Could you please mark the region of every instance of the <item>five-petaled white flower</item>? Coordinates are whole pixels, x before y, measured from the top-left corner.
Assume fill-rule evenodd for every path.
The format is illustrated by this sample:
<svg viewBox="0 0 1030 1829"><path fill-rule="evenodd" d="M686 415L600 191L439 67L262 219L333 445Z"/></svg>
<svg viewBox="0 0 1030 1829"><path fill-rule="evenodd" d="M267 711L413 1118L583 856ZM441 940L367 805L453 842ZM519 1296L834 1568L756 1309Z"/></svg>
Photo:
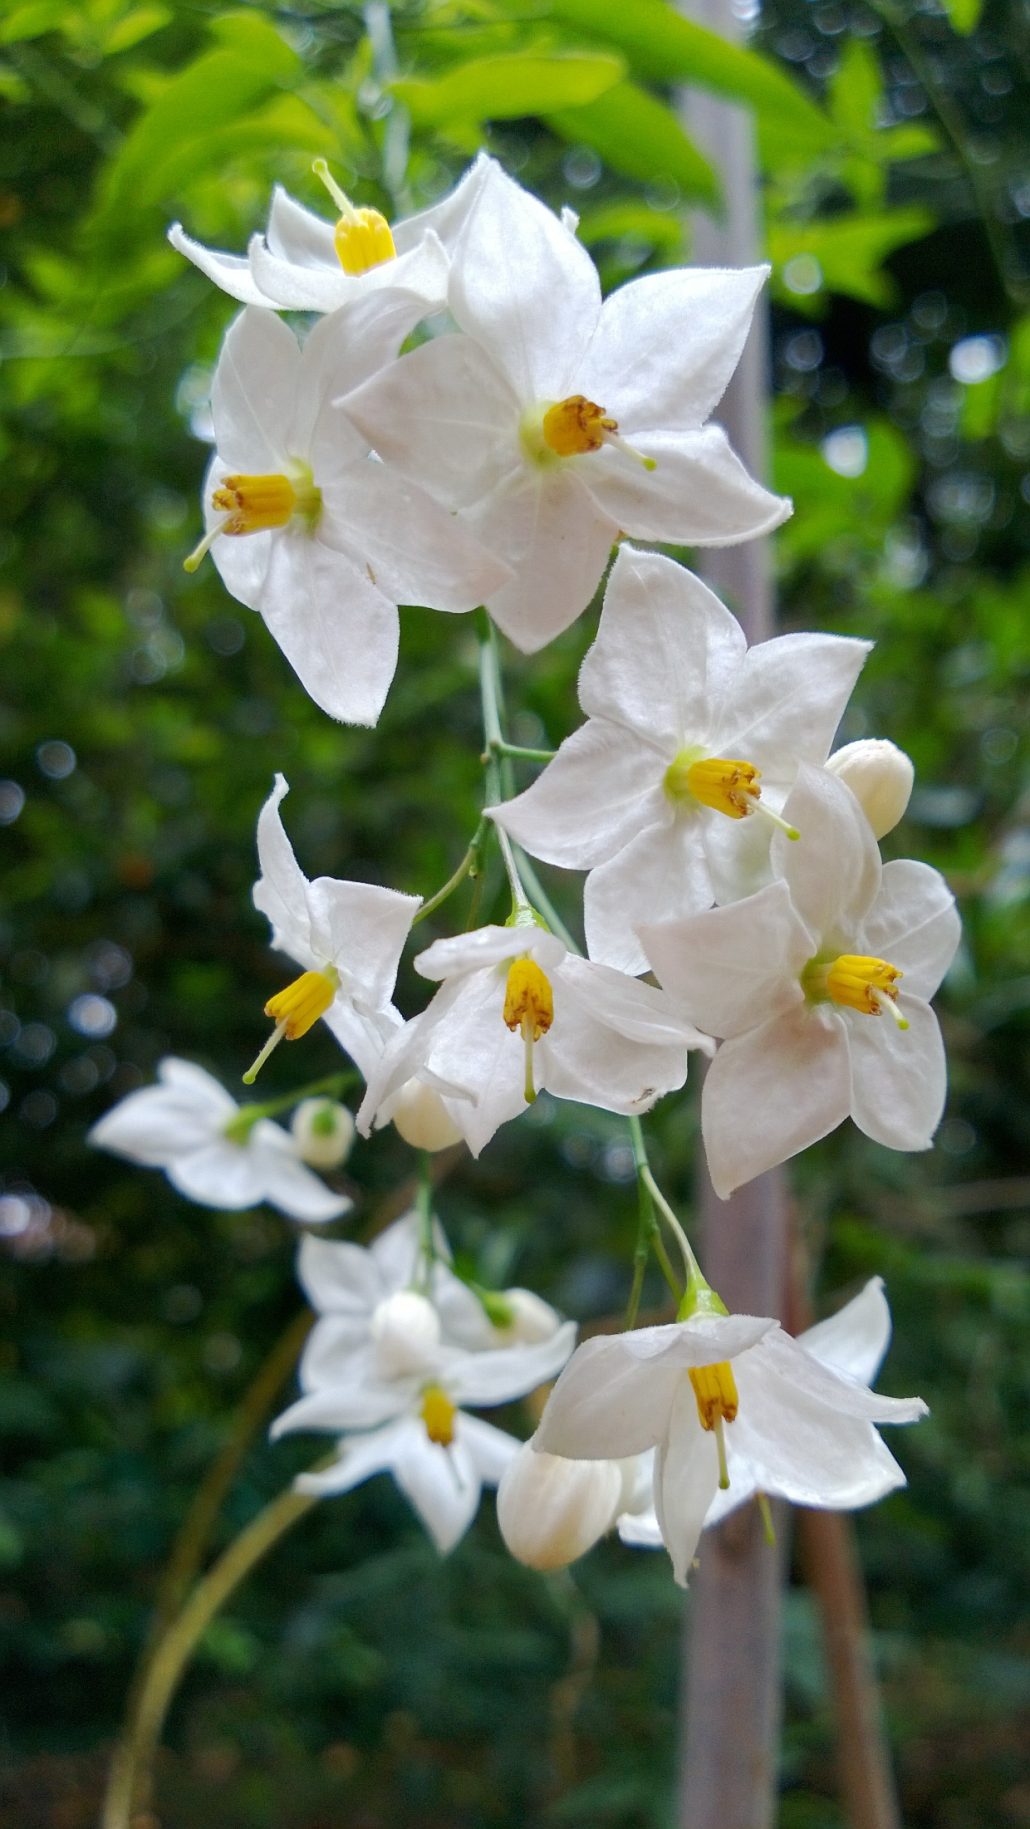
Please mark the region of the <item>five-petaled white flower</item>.
<svg viewBox="0 0 1030 1829"><path fill-rule="evenodd" d="M922 1399L896 1399L872 1393L862 1379L838 1368L831 1351L823 1359L768 1318L701 1312L686 1320L585 1342L574 1355L549 1398L534 1441L546 1452L587 1461L629 1456L656 1448L653 1495L657 1524L672 1559L676 1581L685 1586L699 1536L722 1484L729 1504L735 1503L734 1476L741 1478L740 1499L762 1490L808 1505L845 1509L868 1503L904 1479L873 1425L912 1422L928 1413Z"/></svg>
<svg viewBox="0 0 1030 1829"><path fill-rule="evenodd" d="M87 1141L143 1165L163 1169L174 1187L190 1201L221 1210L245 1209L266 1201L299 1222L321 1223L345 1214L353 1204L348 1198L334 1194L301 1162L293 1136L265 1117L252 1121L215 1079L198 1065L169 1056L158 1065L159 1085L132 1092L92 1127Z"/></svg>
<svg viewBox="0 0 1030 1829"><path fill-rule="evenodd" d="M399 601L455 612L471 610L507 572L453 517L421 489L388 472L331 403L393 354L419 312L408 300L378 296L319 321L301 349L291 330L271 311L249 306L229 327L213 379L211 399L216 448L205 486L206 535L186 564L193 569L208 548L231 595L260 614L314 702L344 723L375 724L397 667Z"/></svg>
<svg viewBox="0 0 1030 1829"><path fill-rule="evenodd" d="M804 843L792 844L777 832L770 853L777 881L731 906L637 930L657 977L686 1015L723 1041L707 1072L702 1095L702 1132L713 1185L722 1196L826 1135L849 1115L868 1136L890 1148L911 1151L928 1148L945 1104L946 1070L940 1031L929 1003L955 953L961 929L952 895L937 870L909 859L882 866L871 828L852 792L832 774L803 767L783 810L804 834Z"/></svg>
<svg viewBox="0 0 1030 1829"><path fill-rule="evenodd" d="M622 546L610 575L597 638L581 666L578 696L589 721L567 739L536 782L515 799L488 811L532 855L565 867L590 870L583 895L589 956L630 973L649 969L634 926L693 913L750 892L768 877L769 841L800 762L821 764L870 644L823 634L787 634L749 649L737 620L699 580L668 558Z"/></svg>
<svg viewBox="0 0 1030 1829"><path fill-rule="evenodd" d="M535 651L567 626L589 603L617 537L719 545L751 538L781 523L791 506L750 479L719 428L705 424L737 365L767 268L670 270L630 282L602 303L596 267L566 225L495 166L489 167L452 253L449 306L461 334L437 337L381 371L343 402L344 410L383 458L462 514L481 541L513 567L516 576L484 599L498 624L523 651Z"/></svg>
<svg viewBox="0 0 1030 1829"><path fill-rule="evenodd" d="M392 225L376 210L355 207L335 183L322 160L314 166L341 213L333 224L294 201L279 185L274 187L267 229L251 238L245 258L208 248L187 235L178 222L167 231L170 242L220 288L241 303L327 313L374 293L403 292L417 304L419 317L440 309L446 304L449 267L448 251L492 160L482 153L454 188L441 202Z"/></svg>
<svg viewBox="0 0 1030 1829"><path fill-rule="evenodd" d="M289 787L281 773L258 817L257 842L261 873L253 889L254 905L267 916L272 926L272 944L302 966L302 975L268 1001L264 1012L276 1023L273 1033L244 1079L250 1083L278 1041L299 1039L321 1016L366 1078L372 1063L380 1058L384 1034L392 1033L399 1019L391 1001L400 955L421 899L375 885L321 877L310 882L299 867L278 810Z"/></svg>
<svg viewBox="0 0 1030 1829"><path fill-rule="evenodd" d="M710 1039L678 1016L664 993L610 968L573 956L558 938L531 919L509 926L488 926L468 934L437 941L416 958L416 967L425 977L444 981L429 1006L390 1041L371 1077L356 1121L365 1134L375 1118L389 1113L391 1096L419 1068L469 1095L447 1101L449 1114L462 1130L471 1151L477 1156L500 1125L518 1114L544 1088L557 1096L628 1114L646 1111L661 1094L685 1083L689 1048L711 1049Z"/></svg>

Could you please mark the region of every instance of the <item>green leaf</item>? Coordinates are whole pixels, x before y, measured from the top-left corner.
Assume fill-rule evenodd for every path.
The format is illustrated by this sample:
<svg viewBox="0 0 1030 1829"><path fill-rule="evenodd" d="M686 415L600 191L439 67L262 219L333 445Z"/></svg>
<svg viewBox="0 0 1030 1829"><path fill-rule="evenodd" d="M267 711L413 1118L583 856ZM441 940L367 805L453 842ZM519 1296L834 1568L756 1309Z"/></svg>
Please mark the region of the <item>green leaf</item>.
<svg viewBox="0 0 1030 1829"><path fill-rule="evenodd" d="M62 0L29 0L29 3L13 7L0 24L0 42L11 43L34 38L59 28L67 17L67 7Z"/></svg>
<svg viewBox="0 0 1030 1829"><path fill-rule="evenodd" d="M970 35L979 23L983 7L983 0L942 0L946 11L954 29L962 35Z"/></svg>
<svg viewBox="0 0 1030 1829"><path fill-rule="evenodd" d="M545 117L548 126L570 143L586 145L596 151L613 170L631 178L645 181L670 180L687 196L716 203L720 194L717 175L700 150L691 142L673 111L632 82L624 81L608 91L603 98L585 107L563 110Z"/></svg>
<svg viewBox="0 0 1030 1829"><path fill-rule="evenodd" d="M863 39L851 38L844 46L837 70L830 84L829 95L830 114L848 136L864 144L875 131L883 90L878 59L872 49Z"/></svg>
<svg viewBox="0 0 1030 1829"><path fill-rule="evenodd" d="M659 249L665 254L682 257L684 232L682 221L675 212L656 210L642 203L627 201L584 210L580 218L577 237L589 248L603 241L625 241L638 242Z"/></svg>
<svg viewBox="0 0 1030 1829"><path fill-rule="evenodd" d="M822 292L836 293L876 305L889 305L894 295L890 276L881 271L882 263L894 249L924 238L935 225L933 216L916 206L874 213L849 213L816 222L796 223L784 218L770 225L768 237L769 253L774 265L773 286L775 295L797 307ZM805 255L818 264L817 285L808 286L800 296L784 274L791 261Z"/></svg>
<svg viewBox="0 0 1030 1829"><path fill-rule="evenodd" d="M467 122L539 116L554 110L591 103L617 83L625 71L622 59L604 53L544 55L522 52L474 59L460 64L438 78L398 78L388 86L409 111L415 127L442 127L453 121Z"/></svg>
<svg viewBox="0 0 1030 1829"><path fill-rule="evenodd" d="M105 43L105 54L110 55L116 54L134 46L170 22L172 15L168 7L158 4L140 6L130 12L113 28Z"/></svg>
<svg viewBox="0 0 1030 1829"><path fill-rule="evenodd" d="M794 134L805 137L813 150L833 145L837 139L833 126L803 90L771 60L729 42L716 33L685 18L662 0L627 0L620 7L611 0L548 0L540 16L551 22L557 20L623 52L636 76L658 83L681 82L694 84L752 105L758 114L790 120ZM501 8L525 19L528 0L498 0Z"/></svg>

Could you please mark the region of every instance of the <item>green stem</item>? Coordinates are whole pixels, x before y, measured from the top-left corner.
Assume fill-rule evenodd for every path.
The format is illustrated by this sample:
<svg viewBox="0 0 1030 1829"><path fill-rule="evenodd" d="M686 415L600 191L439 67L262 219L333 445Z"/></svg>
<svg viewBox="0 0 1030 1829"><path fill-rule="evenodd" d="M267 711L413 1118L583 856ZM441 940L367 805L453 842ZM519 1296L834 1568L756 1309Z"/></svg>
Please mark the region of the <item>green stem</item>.
<svg viewBox="0 0 1030 1829"><path fill-rule="evenodd" d="M553 750L516 745L502 739L494 741L491 747L492 751L499 756L519 760L547 763L552 760L557 752Z"/></svg>
<svg viewBox="0 0 1030 1829"><path fill-rule="evenodd" d="M319 1501L316 1496L294 1492L292 1486L272 1501L228 1547L199 1582L157 1646L143 1680L127 1735L116 1751L101 1820L102 1829L130 1829L136 1811L149 1788L151 1770L167 1712L184 1671L203 1634L231 1593L276 1542Z"/></svg>
<svg viewBox="0 0 1030 1829"><path fill-rule="evenodd" d="M266 1101L243 1104L226 1128L225 1134L230 1140L243 1143L253 1127L259 1120L276 1115L306 1098L323 1094L337 1096L358 1082L359 1075L353 1070L345 1070L308 1083L299 1088Z"/></svg>
<svg viewBox="0 0 1030 1829"><path fill-rule="evenodd" d="M484 735L487 755L486 772L487 796L492 803L504 799L497 745L504 742L501 729L499 663L493 626L484 610L479 620L479 672ZM495 832L508 878L515 912L530 911L531 906L520 877L511 842L503 828L494 825Z"/></svg>
<svg viewBox="0 0 1030 1829"><path fill-rule="evenodd" d="M458 889L467 876L475 876L487 828L487 821L481 818L479 825L462 859L453 874L437 892L422 904L413 919L412 926L416 925L433 913Z"/></svg>
<svg viewBox="0 0 1030 1829"><path fill-rule="evenodd" d="M572 954L579 955L581 950L556 910L553 903L544 888L534 866L521 848L517 848L518 865L521 877L533 905L543 917L548 927L563 943Z"/></svg>

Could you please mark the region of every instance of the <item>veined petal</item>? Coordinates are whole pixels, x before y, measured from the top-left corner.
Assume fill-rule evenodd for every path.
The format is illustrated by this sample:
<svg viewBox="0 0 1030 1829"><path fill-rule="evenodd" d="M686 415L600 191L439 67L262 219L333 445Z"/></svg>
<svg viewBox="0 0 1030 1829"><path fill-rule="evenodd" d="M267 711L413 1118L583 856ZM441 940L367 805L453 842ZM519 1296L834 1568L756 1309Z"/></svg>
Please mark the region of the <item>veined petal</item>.
<svg viewBox="0 0 1030 1829"><path fill-rule="evenodd" d="M584 923L589 957L626 973L639 974L650 970L649 960L636 930L637 924L667 921L708 908L714 897L703 841L703 818L674 812L666 799L667 819L646 826L615 856L589 873L584 889Z"/></svg>
<svg viewBox="0 0 1030 1829"><path fill-rule="evenodd" d="M259 606L263 619L310 697L329 715L346 723L375 726L395 673L399 640L397 605L376 586L352 556L337 551L304 530L283 529L274 542Z"/></svg>
<svg viewBox="0 0 1030 1829"><path fill-rule="evenodd" d="M657 1449L654 1474L654 1493L656 1517L673 1564L674 1577L679 1586L687 1586L691 1565L709 1505L718 1487L718 1461L715 1439L700 1426L696 1400L690 1382L683 1378L677 1389L671 1411L667 1436Z"/></svg>
<svg viewBox="0 0 1030 1829"><path fill-rule="evenodd" d="M532 654L560 633L588 606L599 583L619 528L617 522L597 506L581 480L581 471L572 468L525 474L500 487L468 514L468 523L479 540L513 567L514 579L491 594L486 604L495 622L521 651Z"/></svg>
<svg viewBox="0 0 1030 1829"><path fill-rule="evenodd" d="M762 1024L723 1043L706 1073L702 1094L702 1132L712 1184L721 1197L820 1139L845 1119L851 1107L851 1074L843 1020L838 1013L804 1006L770 1018Z"/></svg>
<svg viewBox="0 0 1030 1829"><path fill-rule="evenodd" d="M793 907L787 886L779 880L743 901L659 925L642 923L638 930L646 956L659 981L685 1013L708 1034L723 1037L735 1036L805 1001L798 976L813 953L812 937Z"/></svg>
<svg viewBox="0 0 1030 1829"><path fill-rule="evenodd" d="M591 399L603 402L624 427L699 427L718 403L741 356L759 292L771 269L765 266L740 269L699 268L671 269L624 284L605 300L595 334L578 375L581 390Z"/></svg>
<svg viewBox="0 0 1030 1829"><path fill-rule="evenodd" d="M622 1337L594 1337L581 1344L562 1373L544 1408L536 1439L541 1450L573 1459L619 1459L655 1446L665 1434L675 1393L685 1374L681 1366L661 1361L644 1361L627 1354Z"/></svg>
<svg viewBox="0 0 1030 1829"><path fill-rule="evenodd" d="M798 1338L798 1345L822 1364L871 1386L886 1354L891 1335L891 1317L882 1277L872 1277L862 1291L834 1314L806 1330Z"/></svg>
<svg viewBox="0 0 1030 1829"><path fill-rule="evenodd" d="M506 370L522 402L563 398L572 391L577 369L597 325L601 308L600 284L591 257L550 210L511 179L495 164L486 173L453 251L449 306L460 327L478 340Z"/></svg>
<svg viewBox="0 0 1030 1829"><path fill-rule="evenodd" d="M252 237L247 251L252 278L268 300L278 308L329 313L371 294L396 291L409 293L420 304L419 317L441 308L446 301L449 263L445 252L434 233L428 232L420 243L408 251L359 275L346 274L335 259L332 266L299 265L276 255L259 234Z"/></svg>
<svg viewBox="0 0 1030 1829"><path fill-rule="evenodd" d="M471 339L458 334L438 336L383 369L340 400L340 410L394 470L421 484L449 508L469 507L490 493L503 477L523 466L518 437L520 404L509 383L487 352Z"/></svg>
<svg viewBox="0 0 1030 1829"><path fill-rule="evenodd" d="M224 340L212 382L211 407L217 450L228 471L255 474L280 471L293 453L287 448L302 354L293 333L272 310L249 305L231 324Z"/></svg>
<svg viewBox="0 0 1030 1829"><path fill-rule="evenodd" d="M426 493L378 462L366 461L350 466L338 486L324 492L318 538L330 545L363 555L369 577L383 595L395 602L412 603L443 611L464 612L475 608L511 576L508 566L488 552L448 510Z"/></svg>
<svg viewBox="0 0 1030 1829"><path fill-rule="evenodd" d="M778 636L750 648L719 723L718 754L746 757L762 771L764 793L767 776L791 784L799 762L821 765L827 757L835 730L872 644L841 636L800 633Z"/></svg>
<svg viewBox="0 0 1030 1829"><path fill-rule="evenodd" d="M533 856L568 868L585 869L616 856L644 824L672 823L674 813L661 788L666 760L652 744L607 718L593 718L566 739L538 779L518 797L485 811Z"/></svg>
<svg viewBox="0 0 1030 1829"><path fill-rule="evenodd" d="M881 865L875 838L859 803L844 783L828 772L801 765L796 784L784 805L784 815L803 835L796 843L776 832L769 848L773 871L787 881L795 909L818 941L827 936L855 931L876 898L881 882Z"/></svg>
<svg viewBox="0 0 1030 1829"><path fill-rule="evenodd" d="M282 823L279 807L289 788L284 776L277 774L272 792L261 808L257 828L257 847L261 874L253 890L254 906L267 916L272 926L272 944L307 969L320 969L327 961L317 959L313 950L308 897L309 882L298 864Z"/></svg>
<svg viewBox="0 0 1030 1829"><path fill-rule="evenodd" d="M270 301L253 279L248 258L210 249L188 235L180 223L173 223L166 234L169 242L222 290L245 305L269 306Z"/></svg>
<svg viewBox="0 0 1030 1829"><path fill-rule="evenodd" d="M861 1130L885 1147L907 1151L928 1149L944 1111L947 1089L947 1070L942 1039L934 1012L920 999L904 995L904 984L897 1006L909 1025L904 1031L886 1014L867 1019L860 1014L847 1025L851 1065L851 1114Z"/></svg>
<svg viewBox="0 0 1030 1829"><path fill-rule="evenodd" d="M669 763L684 744L705 742L713 713L739 674L747 644L738 621L700 580L670 559L622 543L608 579L597 638L586 655L579 676L579 701L589 716L619 722L661 752Z"/></svg>
<svg viewBox="0 0 1030 1829"><path fill-rule="evenodd" d="M932 997L955 955L961 933L961 924L952 894L941 874L922 862L896 859L883 867L881 891L862 924L862 950L890 961L904 973L903 986L906 993L925 999Z"/></svg>
<svg viewBox="0 0 1030 1829"><path fill-rule="evenodd" d="M656 465L650 470L612 445L582 461L577 470L598 508L629 537L691 545L722 546L757 537L781 525L792 513L792 502L769 492L749 475L719 426L711 424L693 432L639 431L632 435L633 448Z"/></svg>

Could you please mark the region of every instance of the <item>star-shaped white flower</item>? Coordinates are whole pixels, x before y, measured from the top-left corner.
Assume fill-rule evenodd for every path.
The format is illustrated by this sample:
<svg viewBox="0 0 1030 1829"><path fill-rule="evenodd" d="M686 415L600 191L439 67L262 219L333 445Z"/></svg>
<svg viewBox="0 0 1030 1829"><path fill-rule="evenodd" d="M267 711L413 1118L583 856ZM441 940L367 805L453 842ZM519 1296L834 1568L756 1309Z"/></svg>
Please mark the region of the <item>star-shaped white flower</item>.
<svg viewBox="0 0 1030 1829"><path fill-rule="evenodd" d="M889 1148L910 1151L928 1148L945 1104L946 1068L939 1028L929 1003L955 953L961 930L952 895L938 871L910 859L881 865L871 828L850 790L832 774L803 767L783 812L804 834L803 844L775 835L770 849L776 881L742 901L681 920L637 929L653 969L684 1014L723 1041L706 1075L702 1096L702 1130L712 1183L722 1196L825 1136L850 1114L865 1134Z"/></svg>
<svg viewBox="0 0 1030 1829"><path fill-rule="evenodd" d="M589 956L632 974L649 969L634 926L693 913L756 889L768 876L769 843L777 823L761 813L779 814L802 761L821 765L870 644L820 633L783 635L749 649L737 620L699 580L670 559L622 546L608 582L597 638L580 668L579 698L589 720L567 739L537 781L518 797L488 812L531 854L562 867L589 870L583 898Z"/></svg>
<svg viewBox="0 0 1030 1829"><path fill-rule="evenodd" d="M557 1096L629 1114L647 1111L660 1095L685 1083L689 1048L711 1049L709 1038L674 1013L670 1000L652 986L571 954L560 940L531 920L513 926L488 926L471 933L435 942L414 961L423 976L444 981L427 1009L390 1042L371 1077L356 1121L366 1134L374 1119L389 1115L391 1097L416 1070L428 1070L438 1081L466 1091L466 1098L448 1100L448 1112L477 1156L500 1125L519 1114L544 1087Z"/></svg>
<svg viewBox="0 0 1030 1829"><path fill-rule="evenodd" d="M300 1161L293 1136L265 1117L253 1123L217 1081L201 1067L170 1056L158 1065L159 1085L132 1092L92 1127L87 1141L143 1165L163 1169L174 1187L190 1201L221 1210L242 1210L266 1201L295 1220L318 1224L343 1215L353 1204L348 1198L334 1194Z"/></svg>
<svg viewBox="0 0 1030 1829"><path fill-rule="evenodd" d="M229 327L213 379L211 399L216 448L205 486L206 536L188 562L192 568L209 548L224 582L236 600L259 612L311 698L325 711L344 722L375 725L396 668L400 601L458 613L475 607L507 572L440 504L372 459L366 445L331 404L393 354L417 314L407 303L374 298L319 321L301 348L292 332L272 311L249 306Z"/></svg>
<svg viewBox="0 0 1030 1829"><path fill-rule="evenodd" d="M491 161L481 154L450 194L434 206L389 226L377 210L356 209L337 187L321 161L316 168L341 212L332 224L296 202L280 185L274 187L266 234L252 236L246 258L207 248L187 235L179 222L171 226L167 239L221 289L242 303L327 313L374 293L404 292L417 304L419 317L440 309L446 304L449 267L447 248L452 244Z"/></svg>
<svg viewBox="0 0 1030 1829"><path fill-rule="evenodd" d="M462 514L488 548L508 561L516 576L484 599L497 623L523 651L533 652L564 629L589 604L615 540L623 534L650 540L720 545L753 537L781 523L791 506L750 479L719 428L705 424L737 365L767 268L670 270L631 282L603 302L594 263L563 222L498 168L490 166L454 245L449 296L450 311L463 334L438 337L386 368L344 401L344 410L382 456Z"/></svg>
<svg viewBox="0 0 1030 1829"><path fill-rule="evenodd" d="M302 976L267 1002L265 1012L277 1025L246 1079L249 1084L279 1039L298 1039L322 1016L365 1077L382 1053L384 1036L393 1032L399 1019L391 1002L400 956L421 898L379 886L324 877L309 881L299 867L278 810L289 786L281 773L258 818L257 845L261 873L253 889L254 904L272 923L272 944L302 967Z"/></svg>
<svg viewBox="0 0 1030 1829"><path fill-rule="evenodd" d="M874 1503L906 1482L904 1472L873 1429L867 1437L862 1465L849 1475L846 1466L839 1466L840 1483L821 1482L816 1495L808 1456L784 1450L775 1382L763 1374L759 1356L752 1365L748 1359L733 1363L739 1392L745 1392L734 1425L725 1429L724 1440L729 1485L717 1489L703 1521L706 1530L756 1495L824 1509L851 1509ZM838 1312L800 1334L795 1344L824 1368L868 1389L877 1375L891 1339L891 1317L881 1277L875 1277ZM660 1547L663 1541L653 1500L653 1456L642 1459L636 1493L617 1521L622 1541L636 1547Z"/></svg>
<svg viewBox="0 0 1030 1829"><path fill-rule="evenodd" d="M535 1441L546 1452L583 1460L620 1458L655 1449L654 1498L656 1518L679 1584L685 1585L698 1540L721 1482L732 1490L735 1464L750 1484L741 1496L762 1489L803 1504L845 1509L868 1503L904 1479L873 1425L916 1421L928 1412L922 1400L880 1397L858 1379L827 1365L768 1318L708 1313L675 1323L587 1341L576 1352L548 1400Z"/></svg>

